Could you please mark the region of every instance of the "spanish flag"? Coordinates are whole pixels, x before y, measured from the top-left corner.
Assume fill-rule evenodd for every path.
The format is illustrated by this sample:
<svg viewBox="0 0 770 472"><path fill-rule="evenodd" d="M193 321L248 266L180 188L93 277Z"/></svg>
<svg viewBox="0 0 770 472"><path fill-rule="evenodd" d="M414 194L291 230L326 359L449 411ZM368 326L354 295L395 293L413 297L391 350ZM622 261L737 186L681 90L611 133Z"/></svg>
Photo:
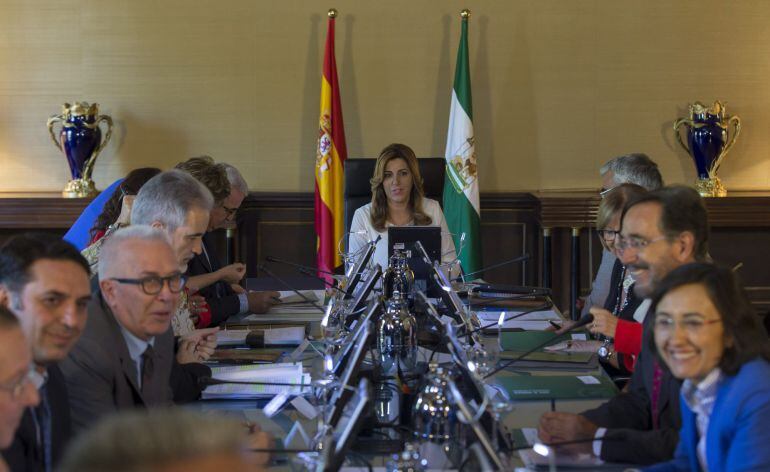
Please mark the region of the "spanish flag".
<svg viewBox="0 0 770 472"><path fill-rule="evenodd" d="M328 14L328 25L321 85L320 113L315 174L315 227L317 238L317 265L320 277L329 278L323 271L330 272L343 263L336 246L343 236L344 221L343 192L344 164L347 156L342 112L334 49L334 31L336 10L331 9Z"/></svg>

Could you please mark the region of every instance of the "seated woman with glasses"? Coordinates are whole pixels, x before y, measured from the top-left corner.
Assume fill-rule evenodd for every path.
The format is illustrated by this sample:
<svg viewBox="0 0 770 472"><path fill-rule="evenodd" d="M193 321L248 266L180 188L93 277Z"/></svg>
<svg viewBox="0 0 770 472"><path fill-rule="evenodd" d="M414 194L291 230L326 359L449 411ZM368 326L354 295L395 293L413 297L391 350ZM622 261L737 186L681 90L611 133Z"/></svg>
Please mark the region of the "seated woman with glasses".
<svg viewBox="0 0 770 472"><path fill-rule="evenodd" d="M610 276L610 290L602 308L598 306L591 307L589 311L594 317L594 321L589 327L592 333L600 337L600 341L575 342L561 343L551 348L560 350L597 352L611 374L627 374L633 371L635 359L641 349L642 328L641 324L647 309L639 309L642 300L635 296L633 292L634 280L617 257ZM601 202L597 214L596 224L601 243L606 250L617 256L621 216L625 203L640 196L647 191L642 187L634 184L621 184L608 191Z"/></svg>
<svg viewBox="0 0 770 472"><path fill-rule="evenodd" d="M383 239L377 244L371 263L380 264L384 269L388 267L388 226L426 226L431 225L441 227L442 235L441 247L442 263L450 263L456 260L455 246L439 203L424 196L423 181L420 173L417 159L412 149L403 144L391 144L381 152L376 162L374 174L370 181L372 193L372 202L356 210L352 221L349 242L349 253L354 254L379 236Z"/></svg>
<svg viewBox="0 0 770 472"><path fill-rule="evenodd" d="M677 471L770 470L770 390L770 347L768 337L745 292L731 270L704 263L693 263L675 269L661 282L652 299L654 338L649 346L676 377L683 380L680 403L682 422L677 449L673 460L647 469L657 471Z"/></svg>

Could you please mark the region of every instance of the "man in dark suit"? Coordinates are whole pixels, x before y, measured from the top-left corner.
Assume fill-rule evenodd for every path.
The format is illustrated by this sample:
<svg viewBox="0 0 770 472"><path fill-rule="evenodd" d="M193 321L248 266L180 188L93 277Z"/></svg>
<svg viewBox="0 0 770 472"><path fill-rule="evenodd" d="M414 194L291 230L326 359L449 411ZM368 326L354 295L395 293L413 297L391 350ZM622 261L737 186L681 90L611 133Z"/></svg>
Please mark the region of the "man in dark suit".
<svg viewBox="0 0 770 472"><path fill-rule="evenodd" d="M165 234L149 226L136 225L117 231L104 245L99 262L99 289L89 306L89 321L81 338L61 365L70 394L73 427L77 430L85 428L108 413L136 407L166 406L172 404L171 373L174 366L174 338L170 326L184 283L178 262Z"/></svg>
<svg viewBox="0 0 770 472"><path fill-rule="evenodd" d="M224 267L220 262L213 245L211 231L227 227L233 220L238 209L248 194L248 186L239 171L229 164L216 164L225 170L230 186L229 195L220 203L215 203L210 215L208 232L203 238L202 251L190 261L187 272L187 276L208 276L213 283L200 289L198 293L204 297L210 309L211 320L203 320L203 326L218 326L224 323L230 316L252 312L263 313L269 309L280 294L273 291L246 291L237 284L245 274L245 264L235 263ZM198 167L189 164L197 158L194 158L176 166L197 178Z"/></svg>
<svg viewBox="0 0 770 472"><path fill-rule="evenodd" d="M32 345L34 367L33 374L39 391L40 403L35 407L27 408L11 445L1 453L12 470L52 471L61 459L66 444L70 437L71 423L67 387L57 364L65 358L81 335L87 320L86 308L91 298L89 283L89 265L74 246L53 236L41 234L26 234L12 238L0 250L0 303L13 311L19 319L25 335Z"/></svg>
<svg viewBox="0 0 770 472"><path fill-rule="evenodd" d="M34 407L39 404L40 398L32 379L30 368L32 357L30 346L22 331L18 320L15 315L4 306L0 306L0 450L6 449L13 441L18 427L25 412L28 407ZM0 470L7 470L8 466L0 454Z"/></svg>
<svg viewBox="0 0 770 472"><path fill-rule="evenodd" d="M636 364L629 388L601 406L578 415L558 412L543 414L539 427L540 438L546 442L588 440L565 448L571 451L593 454L606 461L645 464L649 464L671 459L678 441L678 431L681 424L679 405L680 382L673 378L664 365L658 364L651 351L650 330L645 329L641 352ZM635 279L635 295L646 298L650 296L659 282L672 270L684 264L708 259L708 229L707 212L702 200L695 190L682 186L670 186L647 194L628 203L623 212L620 238L615 245L621 250L620 258ZM648 314L644 323L648 329L653 317ZM602 442L602 438L613 438L618 440Z"/></svg>

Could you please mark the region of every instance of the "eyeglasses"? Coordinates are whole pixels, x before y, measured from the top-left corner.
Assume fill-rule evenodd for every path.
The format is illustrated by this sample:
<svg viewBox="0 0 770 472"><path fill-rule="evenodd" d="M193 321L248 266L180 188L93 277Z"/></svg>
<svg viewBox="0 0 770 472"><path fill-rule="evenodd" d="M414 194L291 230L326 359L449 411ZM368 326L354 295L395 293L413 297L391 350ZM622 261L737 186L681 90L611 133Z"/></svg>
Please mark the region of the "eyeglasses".
<svg viewBox="0 0 770 472"><path fill-rule="evenodd" d="M602 199L610 192L616 188L617 187L612 187L610 188L601 190L599 193L599 195Z"/></svg>
<svg viewBox="0 0 770 472"><path fill-rule="evenodd" d="M618 234L617 240L615 244L615 247L620 250L624 250L630 248L636 250L640 250L645 248L649 245L653 243L667 238L665 235L661 236L648 240L644 238L638 237L625 237L621 235L623 234Z"/></svg>
<svg viewBox="0 0 770 472"><path fill-rule="evenodd" d="M31 366L27 373L22 376L17 380L6 384L0 384L0 390L7 392L10 394L12 400L18 400L24 392L24 389L30 382L34 387L36 374L33 367Z"/></svg>
<svg viewBox="0 0 770 472"><path fill-rule="evenodd" d="M183 288L187 280L185 276L179 273L177 273L166 277L150 276L138 279L120 278L112 278L114 281L125 284L139 285L144 293L148 295L156 295L161 292L165 282L168 282L169 290L173 293L179 293Z"/></svg>
<svg viewBox="0 0 770 472"><path fill-rule="evenodd" d="M656 332L669 333L673 331L675 326L677 325L686 332L690 334L697 334L702 330L704 326L721 322L721 319L714 319L708 320L698 317L690 317L677 321L670 317L666 316L656 316L654 324Z"/></svg>
<svg viewBox="0 0 770 472"><path fill-rule="evenodd" d="M237 213L238 208L230 208L224 205L221 205L222 209L225 211L226 215L226 219L228 219L235 215L236 211Z"/></svg>
<svg viewBox="0 0 770 472"><path fill-rule="evenodd" d="M605 229L599 229L601 230L597 230L597 233L600 237L606 241L610 242L614 240L620 233L620 231Z"/></svg>

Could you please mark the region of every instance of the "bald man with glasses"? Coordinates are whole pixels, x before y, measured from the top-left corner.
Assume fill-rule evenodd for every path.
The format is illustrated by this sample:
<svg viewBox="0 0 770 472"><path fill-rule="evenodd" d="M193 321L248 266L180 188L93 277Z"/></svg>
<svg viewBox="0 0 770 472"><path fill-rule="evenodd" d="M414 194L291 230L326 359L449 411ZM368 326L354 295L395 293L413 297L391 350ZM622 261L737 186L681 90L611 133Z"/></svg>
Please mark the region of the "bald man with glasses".
<svg viewBox="0 0 770 472"><path fill-rule="evenodd" d="M99 288L89 306L89 321L81 338L61 366L70 392L70 402L74 429L82 430L106 414L126 409L171 405L173 399L171 380L172 370L180 367L174 360L174 336L170 328L185 282L178 261L165 233L149 226L138 225L117 231L104 245L99 262Z"/></svg>

